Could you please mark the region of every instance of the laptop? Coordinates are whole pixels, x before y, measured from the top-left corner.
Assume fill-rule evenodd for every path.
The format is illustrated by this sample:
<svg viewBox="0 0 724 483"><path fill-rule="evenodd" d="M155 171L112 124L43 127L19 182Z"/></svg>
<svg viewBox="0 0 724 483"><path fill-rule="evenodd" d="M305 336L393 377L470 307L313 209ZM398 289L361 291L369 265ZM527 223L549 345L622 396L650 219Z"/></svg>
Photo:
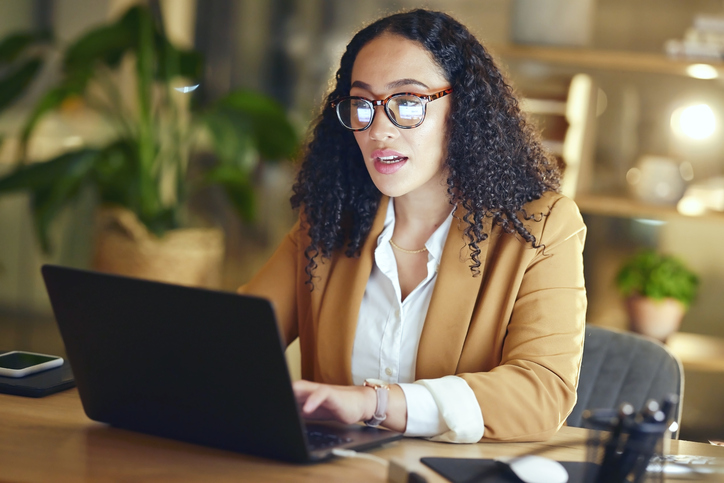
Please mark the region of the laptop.
<svg viewBox="0 0 724 483"><path fill-rule="evenodd" d="M271 303L265 299L226 292L188 287L45 264L42 273L85 413L90 419L133 431L295 463L322 461L330 457L334 448L363 450L402 438L401 433L360 425L344 425L303 420L294 396L281 338Z"/></svg>

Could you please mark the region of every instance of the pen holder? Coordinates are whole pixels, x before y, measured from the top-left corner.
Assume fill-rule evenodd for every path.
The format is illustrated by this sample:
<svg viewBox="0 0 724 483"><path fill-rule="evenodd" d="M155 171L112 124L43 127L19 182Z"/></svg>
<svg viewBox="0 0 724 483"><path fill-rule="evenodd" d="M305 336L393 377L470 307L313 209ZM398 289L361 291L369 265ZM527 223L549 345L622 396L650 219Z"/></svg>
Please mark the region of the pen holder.
<svg viewBox="0 0 724 483"><path fill-rule="evenodd" d="M588 462L595 463L589 466L585 482L590 483L663 483L662 459L663 437L667 429L666 422L651 422L628 419L620 420L616 410L602 409L584 412L585 427L588 428L587 455Z"/></svg>

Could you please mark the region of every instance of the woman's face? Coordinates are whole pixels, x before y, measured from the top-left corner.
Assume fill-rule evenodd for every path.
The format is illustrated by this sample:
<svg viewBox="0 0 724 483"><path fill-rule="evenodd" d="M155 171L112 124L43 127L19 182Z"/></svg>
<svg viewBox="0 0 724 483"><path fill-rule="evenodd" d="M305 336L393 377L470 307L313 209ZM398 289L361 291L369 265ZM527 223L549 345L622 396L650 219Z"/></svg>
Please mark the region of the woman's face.
<svg viewBox="0 0 724 483"><path fill-rule="evenodd" d="M372 124L367 130L354 133L369 173L375 185L382 193L391 197L400 197L411 194L426 196L446 192L446 175L443 163L446 151L446 121L450 107L450 97L446 96L427 103L425 120L420 126L410 129L400 129L390 121L382 106L376 107ZM364 97L371 100L382 100L393 94L408 92L423 95L434 94L450 86L427 50L417 43L396 35L382 34L361 49L353 65L350 95Z"/></svg>

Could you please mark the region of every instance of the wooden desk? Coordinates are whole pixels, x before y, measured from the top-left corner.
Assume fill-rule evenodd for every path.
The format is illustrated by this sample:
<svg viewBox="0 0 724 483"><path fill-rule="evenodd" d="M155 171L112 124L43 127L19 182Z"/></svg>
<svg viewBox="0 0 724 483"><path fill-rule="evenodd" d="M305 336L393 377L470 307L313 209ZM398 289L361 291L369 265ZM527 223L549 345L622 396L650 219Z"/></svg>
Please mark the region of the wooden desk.
<svg viewBox="0 0 724 483"><path fill-rule="evenodd" d="M0 480L17 482L138 481L170 482L195 481L335 482L385 482L388 474L385 466L371 461L356 459L338 459L327 463L303 466L287 464L150 436L113 428L88 420L83 411L77 393L75 389L39 399L0 395ZM372 451L376 455L389 460L393 458L423 475L432 483L446 481L418 461L423 456L486 458L538 451L543 455L562 460L585 460L583 441L585 433L583 429L566 427L546 443L520 443L456 445L406 439ZM724 456L724 448L697 443L673 441L672 453Z"/></svg>

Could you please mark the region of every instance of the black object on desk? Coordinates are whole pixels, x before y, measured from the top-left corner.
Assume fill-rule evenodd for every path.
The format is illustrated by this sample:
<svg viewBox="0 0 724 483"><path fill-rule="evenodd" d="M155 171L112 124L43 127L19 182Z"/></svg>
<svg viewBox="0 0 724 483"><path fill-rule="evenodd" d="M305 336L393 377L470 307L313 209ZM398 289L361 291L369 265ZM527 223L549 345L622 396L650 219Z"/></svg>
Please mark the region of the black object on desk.
<svg viewBox="0 0 724 483"><path fill-rule="evenodd" d="M495 483L520 483L520 479L505 465L492 459L462 458L426 457L419 460L424 464L432 469L453 483L470 483L474 482ZM593 463L579 462L560 462L565 468L569 476L568 482L580 482L585 481L586 471L597 466Z"/></svg>
<svg viewBox="0 0 724 483"><path fill-rule="evenodd" d="M305 463L333 458L332 447L361 450L403 438L401 433L365 426L304 422L295 398L273 305L269 300L227 292L208 290L44 264L42 271L68 359L72 363L82 404L88 418L130 430L289 462ZM316 446L311 439L323 443Z"/></svg>
<svg viewBox="0 0 724 483"><path fill-rule="evenodd" d="M645 479L661 481L664 461L662 457L663 439L673 418L672 411L678 401L678 396L672 394L666 397L662 405L654 400L649 400L642 411L635 415L630 411L624 411L624 406L629 406L626 402L618 411L611 409L588 410L584 414L585 425L591 430L588 443L589 447L589 461L601 462L601 468L595 479L596 483L615 483L628 482L639 483Z"/></svg>
<svg viewBox="0 0 724 483"><path fill-rule="evenodd" d="M29 397L38 398L42 397L68 389L75 387L75 380L70 365L67 360L60 367L40 372L19 378L0 376L0 393ZM1 354L8 351L0 351Z"/></svg>

